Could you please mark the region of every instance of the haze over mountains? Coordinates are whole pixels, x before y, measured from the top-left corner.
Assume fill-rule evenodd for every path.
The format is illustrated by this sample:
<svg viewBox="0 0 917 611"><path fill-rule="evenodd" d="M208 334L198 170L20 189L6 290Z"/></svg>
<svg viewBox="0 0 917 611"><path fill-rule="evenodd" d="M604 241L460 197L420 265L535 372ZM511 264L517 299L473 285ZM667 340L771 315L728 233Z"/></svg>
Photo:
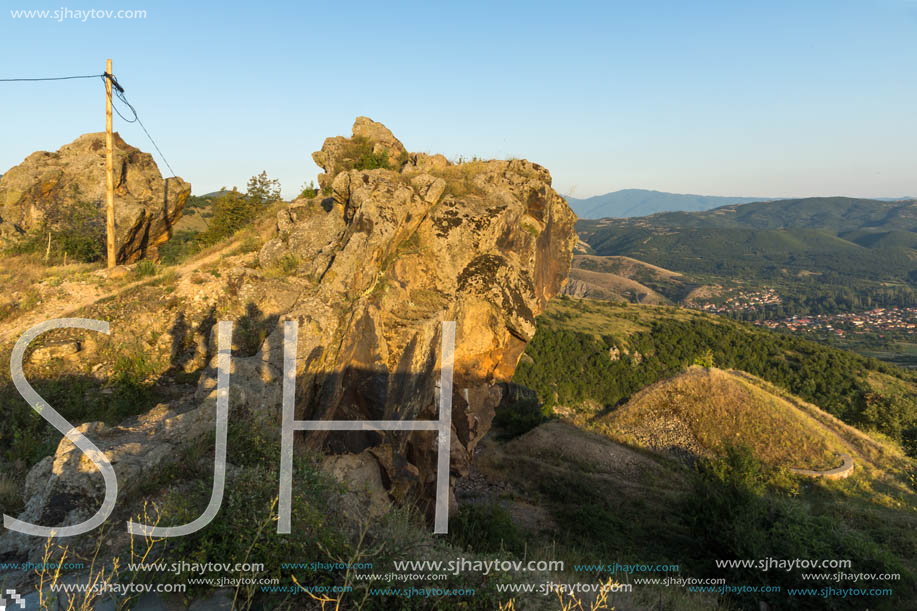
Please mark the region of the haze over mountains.
<svg viewBox="0 0 917 611"><path fill-rule="evenodd" d="M564 196L571 207L580 219L627 218L651 215L664 212L701 212L728 205L777 201L778 198L762 197L741 197L682 194L643 189L623 189L602 195L582 199L570 196ZM896 198L875 198L874 201L905 201L913 198L907 197Z"/></svg>
<svg viewBox="0 0 917 611"><path fill-rule="evenodd" d="M584 199L566 196L568 203L580 219L594 219L610 217L621 218L644 216L661 212L676 211L703 211L726 205L766 201L770 198L752 197L709 196L690 194L680 194L642 189L624 189Z"/></svg>

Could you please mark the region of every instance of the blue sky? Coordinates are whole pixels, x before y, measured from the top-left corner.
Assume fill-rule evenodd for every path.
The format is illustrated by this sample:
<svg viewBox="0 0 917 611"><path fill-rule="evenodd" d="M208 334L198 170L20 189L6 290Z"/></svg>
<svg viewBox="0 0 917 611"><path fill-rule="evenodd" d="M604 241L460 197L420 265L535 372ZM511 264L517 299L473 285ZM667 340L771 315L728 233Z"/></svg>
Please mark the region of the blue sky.
<svg viewBox="0 0 917 611"><path fill-rule="evenodd" d="M310 157L328 135L348 134L355 115L367 115L388 125L411 151L442 152L448 156L524 157L547 166L559 191L583 197L628 187L718 195L777 196L847 195L887 197L917 195L914 149L917 137L917 0L784 1L484 2L421 3L381 2L175 2L83 0L7 0L0 12L0 78L102 73L106 57L177 174L193 183L195 194L244 183L261 169L280 179L288 196L318 172ZM0 172L18 163L33 150L54 150L85 132L104 130L104 95L100 81L0 85ZM13 19L10 10L62 9L146 10L146 19ZM152 149L138 127L115 122L125 140L147 151Z"/></svg>

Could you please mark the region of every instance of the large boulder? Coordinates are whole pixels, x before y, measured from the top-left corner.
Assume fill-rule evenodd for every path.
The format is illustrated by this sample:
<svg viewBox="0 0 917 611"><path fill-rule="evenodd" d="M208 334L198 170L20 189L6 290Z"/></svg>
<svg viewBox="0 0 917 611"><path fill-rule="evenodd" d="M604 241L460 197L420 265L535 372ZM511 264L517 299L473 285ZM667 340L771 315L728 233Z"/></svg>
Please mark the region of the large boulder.
<svg viewBox="0 0 917 611"><path fill-rule="evenodd" d="M11 169L0 178L0 246L9 246L35 232L47 227L54 231L67 221L67 211L78 205L87 205L104 228L106 188L105 159L105 133L85 134L54 153L41 151L31 154L19 165ZM117 262L129 263L145 256L157 245L168 240L191 191L191 185L180 178L163 178L152 156L128 144L116 132L113 136Z"/></svg>

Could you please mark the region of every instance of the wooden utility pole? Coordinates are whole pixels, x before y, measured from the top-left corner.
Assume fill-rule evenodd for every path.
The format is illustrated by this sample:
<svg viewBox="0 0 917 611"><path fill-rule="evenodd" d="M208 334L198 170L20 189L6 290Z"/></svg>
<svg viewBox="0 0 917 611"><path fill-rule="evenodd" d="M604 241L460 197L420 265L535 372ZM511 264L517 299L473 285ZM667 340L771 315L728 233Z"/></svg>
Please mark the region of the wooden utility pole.
<svg viewBox="0 0 917 611"><path fill-rule="evenodd" d="M107 263L109 269L115 267L116 263L115 228L114 201L113 151L112 116L112 60L108 59L106 65L106 181L107 185L106 204Z"/></svg>

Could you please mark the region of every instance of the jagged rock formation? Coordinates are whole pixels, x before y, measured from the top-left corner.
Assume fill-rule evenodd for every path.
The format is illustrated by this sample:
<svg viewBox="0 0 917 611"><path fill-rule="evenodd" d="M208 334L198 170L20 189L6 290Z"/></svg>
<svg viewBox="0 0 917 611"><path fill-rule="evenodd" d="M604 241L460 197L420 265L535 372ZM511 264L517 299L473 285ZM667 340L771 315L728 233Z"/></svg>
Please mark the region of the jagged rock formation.
<svg viewBox="0 0 917 611"><path fill-rule="evenodd" d="M522 160L449 164L443 157L408 153L385 126L362 117L354 123L353 138L329 138L313 158L326 171L318 180L332 195L324 200L298 201L278 215L277 235L259 253L263 268L285 258L302 262L301 271L316 282L315 288L301 298L284 318L300 320L297 405L299 417L314 419L435 419L434 388L437 377L441 321L457 321L452 467L455 475L465 474L477 442L487 431L502 393L494 383L509 379L535 327L534 318L565 283L575 241L574 216L565 202L551 187L551 175L541 166ZM431 433L359 433L316 435L311 440L335 451L370 452L381 465L393 496L403 499L412 494L431 499L435 482L435 450ZM263 379L265 363L270 363L272 384L281 363L279 329L247 371L240 362L238 377ZM391 169L354 169L357 146L388 162ZM206 392L215 383L211 377L201 385Z"/></svg>
<svg viewBox="0 0 917 611"><path fill-rule="evenodd" d="M525 160L450 163L441 156L408 153L385 126L359 117L352 138L330 138L315 157L325 171L320 181L330 194L296 201L279 212L276 225L261 250L233 258L219 275L190 272L160 299L175 323L157 323L154 331L190 325L209 340L172 332L172 367L182 368L183 351L191 345L190 361L205 362L216 354L215 311L225 320L249 311L265 333L249 352L234 338L230 383L230 410L277 435L281 411L283 320L298 320L296 415L298 419L436 419L442 321L456 321L451 468L453 479L467 473L477 443L488 430L505 385L535 330L535 318L566 282L575 241L573 212L552 187L549 171ZM435 498L436 452L434 432L359 432L311 433L307 442L339 456L328 459L330 472L360 481L374 496L409 502ZM127 496L139 473L180 459L181 449L212 435L216 383L215 360L211 360L198 384L196 398L162 405L156 412L119 427L89 427L86 434L110 457ZM70 442L62 441L56 456L34 466L23 520L49 525L50 517L74 523L93 513L102 490L100 474L80 472ZM37 542L8 534L0 539L0 555L35 556ZM169 334L150 332L150 351L156 351ZM64 502L66 514L53 508ZM382 167L359 169L366 163Z"/></svg>
<svg viewBox="0 0 917 611"><path fill-rule="evenodd" d="M75 205L85 203L93 207L103 228L106 184L105 167L105 133L84 134L55 153L40 151L29 156L19 165L11 169L0 178L0 245L8 246L45 226L53 229L66 221L66 211ZM129 263L143 257L156 246L169 238L190 193L192 186L179 178L163 179L152 156L128 144L115 132L114 137L114 167L117 259L119 263Z"/></svg>

